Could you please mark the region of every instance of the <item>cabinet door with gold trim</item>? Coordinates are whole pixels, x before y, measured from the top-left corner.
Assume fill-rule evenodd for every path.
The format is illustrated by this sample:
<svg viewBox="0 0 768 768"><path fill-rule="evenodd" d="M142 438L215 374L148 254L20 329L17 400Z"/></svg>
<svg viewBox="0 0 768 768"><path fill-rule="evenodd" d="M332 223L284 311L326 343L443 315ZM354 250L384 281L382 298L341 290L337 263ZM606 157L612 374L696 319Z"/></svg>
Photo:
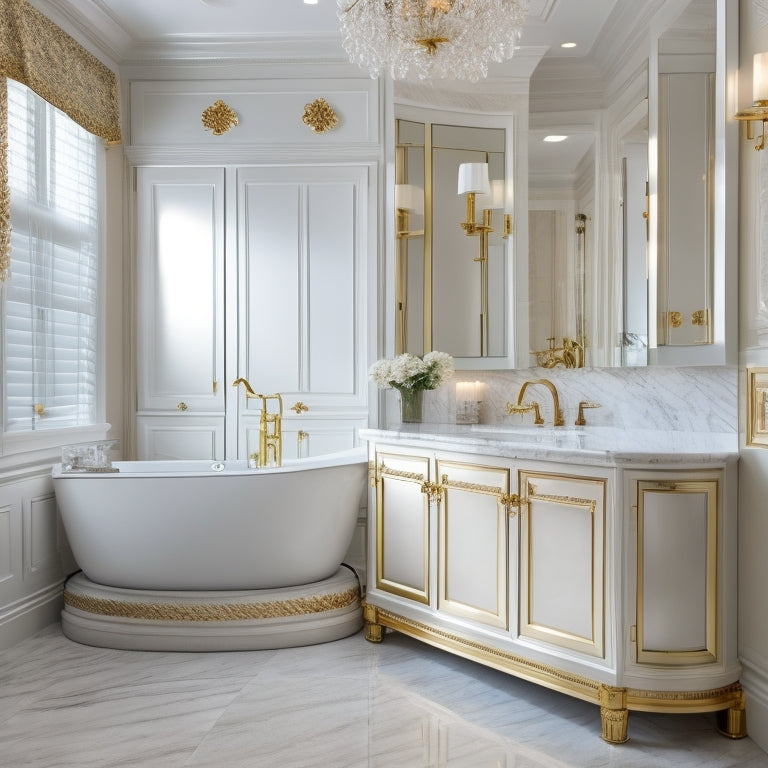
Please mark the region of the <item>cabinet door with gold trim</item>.
<svg viewBox="0 0 768 768"><path fill-rule="evenodd" d="M376 588L381 590L426 604L430 602L429 565L429 495L425 486L430 480L430 460L429 456L409 455L376 451L377 514L376 519Z"/></svg>
<svg viewBox="0 0 768 768"><path fill-rule="evenodd" d="M520 635L598 657L604 656L605 576L606 569L605 524L606 479L523 471L519 472L521 503L520 606Z"/></svg>
<svg viewBox="0 0 768 768"><path fill-rule="evenodd" d="M496 627L508 628L507 522L509 513L516 514L516 508L511 507L509 494L510 468L439 460L436 465L441 497L438 530L438 609L443 612L471 619Z"/></svg>
<svg viewBox="0 0 768 768"><path fill-rule="evenodd" d="M672 480L637 480L637 619L635 636L637 662L658 665L689 665L717 661L717 530L718 480L710 478L693 479L689 477Z"/></svg>

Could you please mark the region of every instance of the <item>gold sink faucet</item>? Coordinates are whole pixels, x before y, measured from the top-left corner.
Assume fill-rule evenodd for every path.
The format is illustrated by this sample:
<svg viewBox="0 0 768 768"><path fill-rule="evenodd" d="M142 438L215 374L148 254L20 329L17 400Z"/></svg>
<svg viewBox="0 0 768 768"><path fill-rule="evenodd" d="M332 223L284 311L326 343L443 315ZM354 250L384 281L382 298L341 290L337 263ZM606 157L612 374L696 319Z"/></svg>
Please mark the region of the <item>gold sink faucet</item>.
<svg viewBox="0 0 768 768"><path fill-rule="evenodd" d="M554 409L554 418L553 422L554 426L564 426L564 421L563 414L560 406L558 393L554 384L547 379L543 379L529 380L524 382L519 392L516 406L507 403L507 408L509 413L516 412L520 412L519 408L525 408L530 411L530 407L523 405L523 399L528 386L534 384L540 384L545 386L550 392L552 396ZM538 403L532 403L531 406L535 405L535 411L538 418L534 423L539 424L544 423L539 414Z"/></svg>
<svg viewBox="0 0 768 768"><path fill-rule="evenodd" d="M233 386L244 385L246 392L246 399L261 399L261 411L259 431L259 442L258 467L264 467L273 466L280 467L282 463L282 438L281 425L283 410L282 398L280 394L266 395L256 393L245 378L238 378L233 382ZM278 400L278 410L270 413L268 406L268 400Z"/></svg>
<svg viewBox="0 0 768 768"><path fill-rule="evenodd" d="M514 404L508 402L506 406L507 412L509 414L518 413L522 415L532 410L534 411L534 424L539 425L543 425L544 421L541 416L538 402L532 401L523 405L522 403Z"/></svg>

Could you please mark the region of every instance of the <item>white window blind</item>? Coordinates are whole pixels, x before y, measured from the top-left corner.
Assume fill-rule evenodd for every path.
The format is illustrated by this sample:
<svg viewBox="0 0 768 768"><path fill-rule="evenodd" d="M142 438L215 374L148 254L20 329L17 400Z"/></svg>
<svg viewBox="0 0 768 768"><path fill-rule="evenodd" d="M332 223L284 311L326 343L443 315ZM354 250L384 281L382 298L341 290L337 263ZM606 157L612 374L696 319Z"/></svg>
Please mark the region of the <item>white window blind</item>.
<svg viewBox="0 0 768 768"><path fill-rule="evenodd" d="M91 425L96 422L97 408L98 167L97 139L23 85L8 79L8 164L11 201L11 276L5 285L3 312L3 364L4 432Z"/></svg>

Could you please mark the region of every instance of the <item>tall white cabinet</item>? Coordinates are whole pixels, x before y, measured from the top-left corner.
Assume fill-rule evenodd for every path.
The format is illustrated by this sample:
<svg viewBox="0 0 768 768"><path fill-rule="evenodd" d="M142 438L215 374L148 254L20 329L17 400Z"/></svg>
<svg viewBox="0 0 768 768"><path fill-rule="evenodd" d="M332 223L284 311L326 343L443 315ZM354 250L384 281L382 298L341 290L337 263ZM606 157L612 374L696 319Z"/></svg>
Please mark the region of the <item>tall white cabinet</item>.
<svg viewBox="0 0 768 768"><path fill-rule="evenodd" d="M283 401L283 458L306 456L350 448L358 443L358 429L368 425L368 298L376 295L377 211L379 155L377 83L357 77L348 79L221 81L132 81L131 150L128 157L135 169L136 259L136 454L139 459L247 458L258 449L259 401L246 399L244 389L231 386L234 380L244 376L258 393L281 394ZM302 109L322 94L339 112L339 127L319 136L302 123ZM206 132L198 117L212 104L214 92L239 116L238 125L218 137Z"/></svg>
<svg viewBox="0 0 768 768"><path fill-rule="evenodd" d="M224 269L225 173L223 168L175 167L137 168L138 231L137 267L138 275L138 332L137 443L139 459L224 458L225 371L224 348Z"/></svg>

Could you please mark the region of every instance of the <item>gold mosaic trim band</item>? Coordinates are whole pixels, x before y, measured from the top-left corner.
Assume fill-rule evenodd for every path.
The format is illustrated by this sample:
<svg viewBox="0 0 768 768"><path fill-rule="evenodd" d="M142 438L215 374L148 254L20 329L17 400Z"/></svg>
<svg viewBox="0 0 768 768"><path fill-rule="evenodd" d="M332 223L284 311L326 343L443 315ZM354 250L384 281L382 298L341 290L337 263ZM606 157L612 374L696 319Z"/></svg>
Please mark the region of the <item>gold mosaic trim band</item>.
<svg viewBox="0 0 768 768"><path fill-rule="evenodd" d="M49 103L61 110L86 130L110 143L119 143L121 139L118 86L116 74L25 0L0 0L0 74L22 83L34 91Z"/></svg>
<svg viewBox="0 0 768 768"><path fill-rule="evenodd" d="M239 621L288 617L343 609L355 603L359 598L359 587L353 587L342 592L304 598L256 603L228 604L189 604L132 602L94 597L64 590L65 605L90 613L123 618L159 621L191 621L202 622Z"/></svg>

